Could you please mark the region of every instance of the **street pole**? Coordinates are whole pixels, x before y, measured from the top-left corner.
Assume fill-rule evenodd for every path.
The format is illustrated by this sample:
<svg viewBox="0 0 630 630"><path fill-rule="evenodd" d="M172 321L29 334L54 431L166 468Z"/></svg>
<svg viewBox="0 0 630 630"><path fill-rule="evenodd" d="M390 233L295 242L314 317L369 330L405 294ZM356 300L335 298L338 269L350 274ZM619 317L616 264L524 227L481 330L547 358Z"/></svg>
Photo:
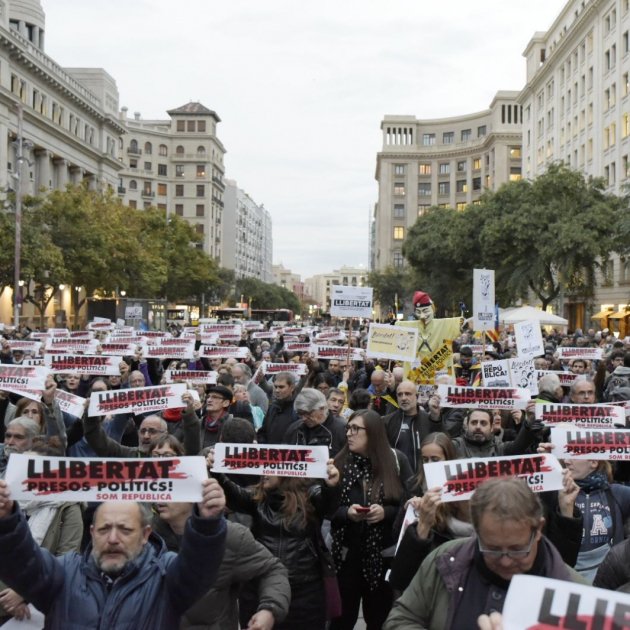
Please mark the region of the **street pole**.
<svg viewBox="0 0 630 630"><path fill-rule="evenodd" d="M15 242L14 265L14 288L13 292L14 304L14 327L19 330L20 305L19 300L20 291L21 257L22 186L23 142L23 108L21 103L17 103L17 116L18 128L16 158L16 172L14 176L15 182Z"/></svg>

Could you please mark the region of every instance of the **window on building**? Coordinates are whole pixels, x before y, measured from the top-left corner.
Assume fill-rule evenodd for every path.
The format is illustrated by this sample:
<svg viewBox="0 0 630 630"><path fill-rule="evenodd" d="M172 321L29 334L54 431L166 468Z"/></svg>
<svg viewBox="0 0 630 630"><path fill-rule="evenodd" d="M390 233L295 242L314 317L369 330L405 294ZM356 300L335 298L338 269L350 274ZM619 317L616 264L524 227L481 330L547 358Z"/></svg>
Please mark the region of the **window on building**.
<svg viewBox="0 0 630 630"><path fill-rule="evenodd" d="M467 205L466 202L457 202L456 205L456 210L459 211L463 211L465 210Z"/></svg>
<svg viewBox="0 0 630 630"><path fill-rule="evenodd" d="M183 197L184 195L184 185L182 184L176 184L175 189L175 196L178 197Z"/></svg>
<svg viewBox="0 0 630 630"><path fill-rule="evenodd" d="M183 146L182 145L178 145L176 148L176 154L179 155L183 155L185 151Z"/></svg>
<svg viewBox="0 0 630 630"><path fill-rule="evenodd" d="M431 183L427 182L420 182L418 188L418 195L421 196L431 196Z"/></svg>
<svg viewBox="0 0 630 630"><path fill-rule="evenodd" d="M392 254L392 263L395 268L399 268L403 267L404 263L404 258L401 252L397 250L395 250Z"/></svg>
<svg viewBox="0 0 630 630"><path fill-rule="evenodd" d="M465 160L463 161L458 161L457 164L457 172L461 173L465 173L467 170L467 164Z"/></svg>
<svg viewBox="0 0 630 630"><path fill-rule="evenodd" d="M466 193L468 190L468 185L466 181L467 180L457 180L456 185L456 192L459 193Z"/></svg>
<svg viewBox="0 0 630 630"><path fill-rule="evenodd" d="M137 209L137 201L135 200L129 200L129 204L128 202L129 207L133 209Z"/></svg>
<svg viewBox="0 0 630 630"><path fill-rule="evenodd" d="M454 142L454 136L455 136L454 132L444 132L442 136L442 143L445 144L453 144Z"/></svg>
<svg viewBox="0 0 630 630"><path fill-rule="evenodd" d="M157 186L157 192L158 196L166 196L167 194L167 184L163 183L158 183Z"/></svg>
<svg viewBox="0 0 630 630"><path fill-rule="evenodd" d="M167 165L165 164L158 164L157 171L158 175L161 176L167 176Z"/></svg>
<svg viewBox="0 0 630 630"><path fill-rule="evenodd" d="M197 123L197 132L201 133L205 133L206 131L206 121L204 120L198 120Z"/></svg>
<svg viewBox="0 0 630 630"><path fill-rule="evenodd" d="M150 155L152 154L152 145L150 142L146 142L144 146L144 150L145 154Z"/></svg>
<svg viewBox="0 0 630 630"><path fill-rule="evenodd" d="M184 165L182 164L178 164L176 165L175 166L175 176L178 177L184 177Z"/></svg>
<svg viewBox="0 0 630 630"><path fill-rule="evenodd" d="M473 170L480 170L481 168L481 158L474 158L473 161Z"/></svg>
<svg viewBox="0 0 630 630"><path fill-rule="evenodd" d="M197 185L196 188L196 196L199 197L204 197L205 195L205 185L201 184L203 185Z"/></svg>
<svg viewBox="0 0 630 630"><path fill-rule="evenodd" d="M144 170L147 171L151 171L152 169L152 163L150 162L146 162L145 160L144 165Z"/></svg>
<svg viewBox="0 0 630 630"><path fill-rule="evenodd" d="M478 137L482 137L487 135L487 129L486 125L482 125L477 128L477 135Z"/></svg>
<svg viewBox="0 0 630 630"><path fill-rule="evenodd" d="M473 191L480 191L481 189L481 177L476 177L472 179L472 187Z"/></svg>
<svg viewBox="0 0 630 630"><path fill-rule="evenodd" d="M394 240L404 240L405 234L405 228L401 226L395 226L393 229L393 236Z"/></svg>
<svg viewBox="0 0 630 630"><path fill-rule="evenodd" d="M446 195L450 194L450 182L439 182L438 185L438 194L441 195Z"/></svg>
<svg viewBox="0 0 630 630"><path fill-rule="evenodd" d="M405 190L405 184L401 182L395 182L394 185L394 195L399 196L405 196L406 191Z"/></svg>
<svg viewBox="0 0 630 630"><path fill-rule="evenodd" d="M178 120L176 123L176 128L177 132L184 132L185 130L185 121L183 120Z"/></svg>
<svg viewBox="0 0 630 630"><path fill-rule="evenodd" d="M431 175L432 170L431 165L432 167L431 163L420 163L419 166L419 175Z"/></svg>
<svg viewBox="0 0 630 630"><path fill-rule="evenodd" d="M472 133L471 129L465 129L461 131L461 141L464 142L468 142L472 137Z"/></svg>
<svg viewBox="0 0 630 630"><path fill-rule="evenodd" d="M168 154L168 149L166 145L162 144L160 144L159 147L159 156L167 156Z"/></svg>
<svg viewBox="0 0 630 630"><path fill-rule="evenodd" d="M196 207L196 216L199 217L204 217L205 215L205 206L202 204L197 204Z"/></svg>
<svg viewBox="0 0 630 630"><path fill-rule="evenodd" d="M187 132L195 132L196 128L196 121L194 120L188 120L187 123L186 128Z"/></svg>
<svg viewBox="0 0 630 630"><path fill-rule="evenodd" d="M439 174L442 175L449 174L450 172L450 163L446 162L448 163L440 163L439 166Z"/></svg>
<svg viewBox="0 0 630 630"><path fill-rule="evenodd" d="M129 183L129 189L132 190L137 190L137 181L132 179Z"/></svg>
<svg viewBox="0 0 630 630"><path fill-rule="evenodd" d="M517 181L521 179L522 179L521 167L510 167L510 178L509 176L510 181Z"/></svg>
<svg viewBox="0 0 630 630"><path fill-rule="evenodd" d="M183 216L184 214L184 208L183 204L176 204L175 207L175 214L178 216Z"/></svg>
<svg viewBox="0 0 630 630"><path fill-rule="evenodd" d="M197 164L199 165L196 165L196 177L198 178L205 177L206 173L206 169L205 165L201 164Z"/></svg>
<svg viewBox="0 0 630 630"><path fill-rule="evenodd" d="M393 214L394 218L396 218L400 219L405 218L406 213L405 210L405 205L403 204L394 204L393 210Z"/></svg>
<svg viewBox="0 0 630 630"><path fill-rule="evenodd" d="M435 145L436 141L436 137L435 133L425 133L422 138L422 142L423 146L428 146Z"/></svg>
<svg viewBox="0 0 630 630"><path fill-rule="evenodd" d="M151 182L144 181L143 186L143 195L151 196L153 194L152 191L152 187Z"/></svg>
<svg viewBox="0 0 630 630"><path fill-rule="evenodd" d="M431 207L430 204L419 204L418 207L418 216L420 217L427 213L430 207Z"/></svg>
<svg viewBox="0 0 630 630"><path fill-rule="evenodd" d="M405 164L395 164L394 167L394 174L398 176L402 176L405 175Z"/></svg>
<svg viewBox="0 0 630 630"><path fill-rule="evenodd" d="M204 146L202 145L201 145L197 147L197 155L204 155L206 154L206 150Z"/></svg>
<svg viewBox="0 0 630 630"><path fill-rule="evenodd" d="M510 155L510 159L518 159L520 160L522 156L522 152L520 147L510 147L509 151Z"/></svg>

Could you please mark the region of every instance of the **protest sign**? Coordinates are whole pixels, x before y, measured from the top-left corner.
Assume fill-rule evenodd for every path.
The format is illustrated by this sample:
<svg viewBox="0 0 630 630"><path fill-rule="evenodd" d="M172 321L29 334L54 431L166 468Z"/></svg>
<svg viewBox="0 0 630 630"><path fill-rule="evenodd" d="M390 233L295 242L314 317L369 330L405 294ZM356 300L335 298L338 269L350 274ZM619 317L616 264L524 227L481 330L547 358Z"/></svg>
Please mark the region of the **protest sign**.
<svg viewBox="0 0 630 630"><path fill-rule="evenodd" d="M61 411L77 418L81 418L84 412L86 399L66 391L57 389L55 393L55 399L57 402Z"/></svg>
<svg viewBox="0 0 630 630"><path fill-rule="evenodd" d="M556 351L560 359L565 360L577 359L596 360L601 360L603 353L602 349L598 347L597 348L589 347L567 347L559 346Z"/></svg>
<svg viewBox="0 0 630 630"><path fill-rule="evenodd" d="M534 365L531 359L527 358L515 358L511 359L483 362L481 364L481 369L482 381L485 386L492 387L519 387L528 389L531 394L538 394L538 387Z"/></svg>
<svg viewBox="0 0 630 630"><path fill-rule="evenodd" d="M562 386L566 387L570 387L571 385L576 379L578 375L571 372L566 372L561 370L557 371L549 370L537 370L535 377L537 381L545 375L552 374L557 375L559 379Z"/></svg>
<svg viewBox="0 0 630 630"><path fill-rule="evenodd" d="M14 500L55 501L132 501L155 502L196 502L201 500L202 481L208 476L204 457L156 458L143 459L133 458L62 458L23 454L12 454L9 460L5 478Z"/></svg>
<svg viewBox="0 0 630 630"><path fill-rule="evenodd" d="M26 354L30 354L36 356L39 354L40 348L43 346L41 341L16 340L10 339L8 341L11 351L20 350Z"/></svg>
<svg viewBox="0 0 630 630"><path fill-rule="evenodd" d="M110 414L114 415L124 413L143 413L184 406L181 397L187 390L186 384L165 385L117 390L110 390L102 392L95 392L91 394L88 412L88 416L94 416Z"/></svg>
<svg viewBox="0 0 630 630"><path fill-rule="evenodd" d="M193 370L166 370L164 373L164 378L167 383L180 382L190 382L193 384L203 384L214 385L217 381L217 371Z"/></svg>
<svg viewBox="0 0 630 630"><path fill-rule="evenodd" d="M584 428L614 428L614 424L625 425L625 413L623 408L615 405L595 404L590 405L576 404L560 404L544 402L535 404L535 418L549 425L569 423Z"/></svg>
<svg viewBox="0 0 630 630"><path fill-rule="evenodd" d="M465 408L501 409L525 409L531 398L528 389L513 387L472 387L445 385L438 385L437 393L441 398L442 407Z"/></svg>
<svg viewBox="0 0 630 630"><path fill-rule="evenodd" d="M98 340L94 339L90 340L78 339L73 339L69 337L62 338L47 338L45 342L45 350L51 353L64 354L62 353L75 354L96 354L98 347Z"/></svg>
<svg viewBox="0 0 630 630"><path fill-rule="evenodd" d="M107 319L103 318L94 318L94 320L88 323L87 328L88 330L97 331L112 331L115 327L114 323Z"/></svg>
<svg viewBox="0 0 630 630"><path fill-rule="evenodd" d="M276 338L277 337L277 333L269 331L262 331L260 332L254 332L251 334L251 338L259 340L262 339L272 340Z"/></svg>
<svg viewBox="0 0 630 630"><path fill-rule="evenodd" d="M630 431L623 429L584 429L556 425L551 427L550 441L555 445L554 453L560 458L565 457L573 459L581 459L630 461Z"/></svg>
<svg viewBox="0 0 630 630"><path fill-rule="evenodd" d="M285 343L283 349L288 352L294 352L299 353L310 352L312 351L312 347L310 343L302 342L287 342L285 338Z"/></svg>
<svg viewBox="0 0 630 630"><path fill-rule="evenodd" d="M532 358L546 354L539 322L533 321L522 321L514 324L514 333L517 347L518 357L523 358Z"/></svg>
<svg viewBox="0 0 630 630"><path fill-rule="evenodd" d="M481 368L482 383L488 387L507 387L511 386L511 383L508 360L497 360L495 361L490 361L482 362L480 366Z"/></svg>
<svg viewBox="0 0 630 630"><path fill-rule="evenodd" d="M216 358L225 359L229 358L244 359L248 357L250 353L249 349L244 346L214 346L202 345L199 350L200 356L207 358Z"/></svg>
<svg viewBox="0 0 630 630"><path fill-rule="evenodd" d="M373 289L369 287L358 287L338 285L331 286L331 304L330 313L333 317L354 318L372 318Z"/></svg>
<svg viewBox="0 0 630 630"><path fill-rule="evenodd" d="M488 344L463 344L460 346L460 350L464 348L469 348L473 355L482 355L486 352L492 352L496 350L492 345Z"/></svg>
<svg viewBox="0 0 630 630"><path fill-rule="evenodd" d="M329 457L328 446L297 446L275 445L239 444L230 444L218 442L215 446L213 472L264 475L273 475L286 477L327 478L326 464Z"/></svg>
<svg viewBox="0 0 630 630"><path fill-rule="evenodd" d="M0 390L20 395L35 400L39 401L45 387L45 381L48 370L44 368L36 366L19 366L8 364L0 364Z"/></svg>
<svg viewBox="0 0 630 630"><path fill-rule="evenodd" d="M503 607L502 618L502 630L559 630L573 628L583 630L610 630L627 628L630 608L630 594L602 589L570 581L558 580L533 575L517 574L512 577Z"/></svg>
<svg viewBox="0 0 630 630"><path fill-rule="evenodd" d="M495 293L494 270L478 269L473 269L473 327L475 331L494 328L495 302Z"/></svg>
<svg viewBox="0 0 630 630"><path fill-rule="evenodd" d="M23 359L23 361L19 364L22 366L44 366L44 358L42 357L37 357L39 358Z"/></svg>
<svg viewBox="0 0 630 630"><path fill-rule="evenodd" d="M146 346L145 358L166 359L172 358L177 359L192 359L195 349L195 341L186 339L174 344L175 343L168 343L173 340L163 339L158 344Z"/></svg>
<svg viewBox="0 0 630 630"><path fill-rule="evenodd" d="M416 354L418 332L416 328L406 327L396 327L384 324L377 324L371 323L369 327L366 352L369 357L383 358L387 359L405 361L414 361Z"/></svg>
<svg viewBox="0 0 630 630"><path fill-rule="evenodd" d="M320 346L316 345L313 348L316 358L328 359L347 360L349 351L347 346L328 346L330 345ZM363 361L364 359L363 351L358 348L350 348L350 360L355 361Z"/></svg>
<svg viewBox="0 0 630 630"><path fill-rule="evenodd" d="M452 346L450 342L442 344L435 352L423 357L418 366L410 369L406 378L417 384L428 385L434 384L437 375L443 373L450 373L452 370L452 363L453 357Z"/></svg>
<svg viewBox="0 0 630 630"><path fill-rule="evenodd" d="M275 363L263 361L261 364L263 374L276 374L282 372L289 372L299 376L305 375L308 370L306 364L300 363Z"/></svg>
<svg viewBox="0 0 630 630"><path fill-rule="evenodd" d="M478 485L489 479L503 477L516 477L524 479L532 492L541 492L551 490L558 490L562 488L562 468L555 456L545 453L540 454L451 460L423 464L428 488L442 487L441 498L443 502L469 500Z"/></svg>
<svg viewBox="0 0 630 630"><path fill-rule="evenodd" d="M122 356L104 356L100 355L94 356L87 355L49 354L44 355L44 365L48 368L51 373L55 374L72 372L84 375L120 375L119 365L122 360Z"/></svg>
<svg viewBox="0 0 630 630"><path fill-rule="evenodd" d="M75 331L70 331L69 336L72 338L77 339L90 340L95 338L95 334L94 331L84 330L79 330Z"/></svg>
<svg viewBox="0 0 630 630"><path fill-rule="evenodd" d="M134 355L138 347L137 339L130 342L118 342L110 341L105 343L101 342L99 346L100 352L103 355Z"/></svg>
<svg viewBox="0 0 630 630"><path fill-rule="evenodd" d="M211 334L215 333L220 334L237 335L240 337L242 333L242 328L241 324L221 323L205 323L199 326L200 334Z"/></svg>

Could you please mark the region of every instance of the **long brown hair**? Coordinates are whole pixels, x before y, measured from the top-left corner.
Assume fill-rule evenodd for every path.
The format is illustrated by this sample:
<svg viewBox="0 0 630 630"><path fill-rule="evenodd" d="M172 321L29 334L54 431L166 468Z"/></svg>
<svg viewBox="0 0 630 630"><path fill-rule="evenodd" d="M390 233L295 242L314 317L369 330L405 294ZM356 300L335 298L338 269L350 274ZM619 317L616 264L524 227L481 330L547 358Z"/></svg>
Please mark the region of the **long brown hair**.
<svg viewBox="0 0 630 630"><path fill-rule="evenodd" d="M404 491L399 472L399 467L396 454L389 444L384 424L380 415L372 410L362 409L354 412L350 417L348 423L355 418L362 418L364 422L367 436L367 456L372 466L374 481L372 485L371 502L376 502L381 483L383 487L384 499L401 499ZM350 456L351 452L346 444L335 458L335 464L342 474L346 462Z"/></svg>
<svg viewBox="0 0 630 630"><path fill-rule="evenodd" d="M285 528L294 527L304 528L317 520L314 508L308 496L309 488L314 484L313 480L301 478L280 477L278 486L271 491L278 491L282 496L280 511L282 516L282 523ZM262 479L254 488L253 498L258 502L263 502L268 498L270 491L264 488L264 480Z"/></svg>

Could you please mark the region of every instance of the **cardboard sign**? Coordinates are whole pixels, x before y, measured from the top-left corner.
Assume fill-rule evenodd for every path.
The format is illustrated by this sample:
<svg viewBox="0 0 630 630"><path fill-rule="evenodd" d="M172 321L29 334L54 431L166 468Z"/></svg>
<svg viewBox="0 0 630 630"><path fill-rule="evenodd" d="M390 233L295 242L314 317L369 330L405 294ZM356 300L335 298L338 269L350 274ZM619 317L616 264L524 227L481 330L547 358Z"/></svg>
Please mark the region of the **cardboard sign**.
<svg viewBox="0 0 630 630"><path fill-rule="evenodd" d="M331 287L331 303L330 314L334 317L342 317L372 318L373 289L369 287L357 287L349 286L335 285Z"/></svg>
<svg viewBox="0 0 630 630"><path fill-rule="evenodd" d="M248 348L244 346L212 346L202 345L199 350L200 356L207 358L216 358L225 359L230 358L245 359L249 356L250 352Z"/></svg>
<svg viewBox="0 0 630 630"><path fill-rule="evenodd" d="M546 424L551 425L568 423L583 428L614 428L615 424L625 426L625 412L623 408L615 405L595 404L590 405L574 404L536 403L535 408L535 416L537 420L541 420Z"/></svg>
<svg viewBox="0 0 630 630"><path fill-rule="evenodd" d="M441 498L443 502L468 500L479 485L491 478L516 477L524 479L531 490L537 492L562 489L562 467L555 456L543 452L543 454L450 460L425 464L424 469L428 488L442 487Z"/></svg>
<svg viewBox="0 0 630 630"><path fill-rule="evenodd" d="M39 401L45 388L45 381L48 371L47 369L35 366L19 366L7 364L0 364L0 390L17 394Z"/></svg>
<svg viewBox="0 0 630 630"><path fill-rule="evenodd" d="M557 349L558 357L563 360L579 359L594 360L601 360L603 355L603 350L600 348L584 347L567 347L559 346Z"/></svg>
<svg viewBox="0 0 630 630"><path fill-rule="evenodd" d="M495 293L494 270L478 269L473 269L473 328L477 331L494 328L495 306Z"/></svg>
<svg viewBox="0 0 630 630"><path fill-rule="evenodd" d="M55 393L55 398L61 410L77 418L81 418L85 410L85 405L86 399L66 391L57 389Z"/></svg>
<svg viewBox="0 0 630 630"><path fill-rule="evenodd" d="M547 630L577 628L585 630L610 630L627 628L630 608L630 595L621 592L602 589L577 583L523 574L517 574L511 580L502 611L503 630Z"/></svg>
<svg viewBox="0 0 630 630"><path fill-rule="evenodd" d="M367 346L367 355L370 357L381 358L404 361L412 361L416 358L416 353L418 333L417 329L409 327L396 327L384 324L377 324L371 323L369 327Z"/></svg>
<svg viewBox="0 0 630 630"><path fill-rule="evenodd" d="M437 393L441 398L441 407L462 408L501 409L525 409L531 398L530 393L527 389L512 387L508 388L496 387L471 387L447 385L438 385Z"/></svg>
<svg viewBox="0 0 630 630"><path fill-rule="evenodd" d="M561 458L581 459L630 461L630 431L622 429L583 429L560 426L552 426L550 440L555 446L554 453Z"/></svg>
<svg viewBox="0 0 630 630"><path fill-rule="evenodd" d="M67 373L71 372L86 375L120 375L119 365L122 360L122 356L104 356L100 355L94 356L85 355L51 354L44 355L44 364L52 374Z"/></svg>
<svg viewBox="0 0 630 630"><path fill-rule="evenodd" d="M260 364L263 374L275 374L283 372L289 372L299 376L305 375L308 370L306 364L298 363L273 363L264 361Z"/></svg>
<svg viewBox="0 0 630 630"><path fill-rule="evenodd" d="M514 331L517 349L519 358L532 358L546 354L539 322L533 321L525 321L514 324Z"/></svg>
<svg viewBox="0 0 630 630"><path fill-rule="evenodd" d="M202 496L202 481L208 478L204 457L156 458L143 459L129 458L67 458L45 457L22 454L12 454L9 461L5 479L10 488L12 498L16 500L55 501L131 501L154 502L199 502Z"/></svg>
<svg viewBox="0 0 630 630"><path fill-rule="evenodd" d="M239 444L228 444L219 442L215 446L213 472L237 474L273 475L285 477L327 478L326 464L329 457L328 446L297 446L275 445Z"/></svg>
<svg viewBox="0 0 630 630"><path fill-rule="evenodd" d="M164 373L164 378L167 383L180 382L190 382L194 384L205 384L214 385L217 381L217 371L191 370L166 370Z"/></svg>
<svg viewBox="0 0 630 630"><path fill-rule="evenodd" d="M170 408L181 408L183 405L181 397L187 390L187 386L183 384L169 384L156 386L96 392L91 393L88 412L88 416L113 415L124 413L140 413L157 411Z"/></svg>
<svg viewBox="0 0 630 630"><path fill-rule="evenodd" d="M435 383L435 379L438 374L448 372L452 369L453 351L451 342L442 345L434 352L429 355L422 358L419 366L411 369L408 373L407 378L416 384L431 385Z"/></svg>

